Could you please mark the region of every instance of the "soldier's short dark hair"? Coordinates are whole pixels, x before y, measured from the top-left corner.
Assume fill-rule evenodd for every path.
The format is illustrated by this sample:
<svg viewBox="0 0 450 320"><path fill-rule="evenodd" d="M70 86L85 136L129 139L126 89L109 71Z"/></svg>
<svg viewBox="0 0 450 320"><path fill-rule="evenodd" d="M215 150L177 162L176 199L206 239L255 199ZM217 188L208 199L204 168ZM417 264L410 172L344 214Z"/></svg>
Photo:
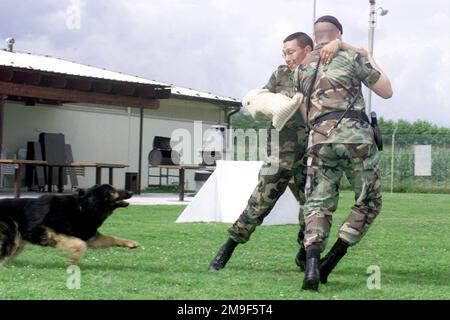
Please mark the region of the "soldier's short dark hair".
<svg viewBox="0 0 450 320"><path fill-rule="evenodd" d="M290 35L284 39L283 43L288 42L286 41L291 41L295 39L297 40L299 46L303 49L307 46L309 45L313 51L314 47L313 40L305 33L301 32L297 32Z"/></svg>
<svg viewBox="0 0 450 320"><path fill-rule="evenodd" d="M321 22L327 22L333 24L343 35L343 29L342 25L335 16L326 15L319 18L315 21L314 25Z"/></svg>

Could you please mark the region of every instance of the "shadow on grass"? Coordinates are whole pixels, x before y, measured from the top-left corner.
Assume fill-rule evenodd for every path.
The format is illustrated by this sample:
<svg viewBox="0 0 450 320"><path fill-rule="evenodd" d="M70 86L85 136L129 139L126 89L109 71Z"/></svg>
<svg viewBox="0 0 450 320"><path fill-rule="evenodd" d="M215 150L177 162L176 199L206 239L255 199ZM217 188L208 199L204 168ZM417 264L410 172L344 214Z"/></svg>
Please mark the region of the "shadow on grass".
<svg viewBox="0 0 450 320"><path fill-rule="evenodd" d="M381 278L382 283L387 281L392 284L405 285L430 285L442 287L448 287L448 283L449 271L443 267L438 269L434 267L427 268L424 266L413 270L409 270L398 268L388 268L386 267L382 269ZM332 288L333 292L338 292L342 291L353 290L361 284L365 284L370 274L366 274L364 269L354 267L348 268L338 269L331 273L326 284L320 284L320 287ZM226 267L230 272L243 273L248 273L250 270L252 273L271 274L269 273L278 274L297 273L299 281L303 281L304 273L294 266L285 266L287 267L247 264L247 265L236 263Z"/></svg>
<svg viewBox="0 0 450 320"><path fill-rule="evenodd" d="M388 281L392 283L398 283L416 285L428 285L448 287L448 281L449 273L448 269L443 268L439 269L431 266L429 268L423 267L412 270L408 270L399 268L388 268L386 267L381 270L381 281ZM363 272L362 273L360 268L346 268L342 270L336 270L329 275L328 282L333 282L333 275L343 275L355 278L367 279L370 275Z"/></svg>
<svg viewBox="0 0 450 320"><path fill-rule="evenodd" d="M112 264L108 262L101 263L101 262L95 264L81 261L78 265L80 269L85 270L110 271L135 271L157 273L162 273L167 272L167 268L163 266L151 265L152 264L144 265L140 263L135 266L119 264ZM4 268L8 268L8 266L12 266L18 268L24 268L29 267L39 269L66 269L68 266L63 261L59 262L52 261L46 262L42 262L28 261L23 259L21 260L15 260L9 261L5 264Z"/></svg>

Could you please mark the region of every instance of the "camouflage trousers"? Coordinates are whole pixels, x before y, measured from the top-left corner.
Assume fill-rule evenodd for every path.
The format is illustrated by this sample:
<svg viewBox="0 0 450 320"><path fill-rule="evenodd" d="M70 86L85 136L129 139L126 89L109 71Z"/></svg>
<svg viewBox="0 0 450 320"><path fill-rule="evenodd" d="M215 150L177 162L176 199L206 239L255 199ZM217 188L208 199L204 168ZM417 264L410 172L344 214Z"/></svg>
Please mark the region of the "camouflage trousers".
<svg viewBox="0 0 450 320"><path fill-rule="evenodd" d="M372 144L315 144L308 152L308 172L305 190L306 195L305 212L305 220L306 226L304 240L305 248L313 244L318 244L323 252L328 239L332 221L332 215L338 207L340 181L344 173L355 192L355 202L349 215L341 226L337 236L347 243L353 245L359 242L381 210L382 203L381 196L381 190L380 157L376 146Z"/></svg>
<svg viewBox="0 0 450 320"><path fill-rule="evenodd" d="M291 178L294 177L295 186L300 204L299 219L300 229L297 241L303 246L303 231L305 227L303 213L303 205L305 202L304 189L306 181L306 157L304 157L307 145L307 134L303 127L294 126L290 122L279 133L279 156L276 160L279 166L277 173L268 175L264 174L264 169L271 165L274 160L271 156L270 162L265 162L259 173L259 181L251 196L245 209L234 224L230 227L228 231L232 239L239 243L243 243L247 242L257 226L261 225L264 219L270 212L277 201L285 191Z"/></svg>

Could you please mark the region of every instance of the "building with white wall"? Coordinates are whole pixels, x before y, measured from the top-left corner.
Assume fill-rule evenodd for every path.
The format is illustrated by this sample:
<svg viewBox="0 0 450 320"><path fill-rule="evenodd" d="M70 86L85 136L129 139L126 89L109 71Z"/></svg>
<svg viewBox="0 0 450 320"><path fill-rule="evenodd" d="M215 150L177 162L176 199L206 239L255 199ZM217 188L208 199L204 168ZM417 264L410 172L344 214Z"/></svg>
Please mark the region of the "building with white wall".
<svg viewBox="0 0 450 320"><path fill-rule="evenodd" d="M204 130L215 124L227 124L231 115L239 110L241 103L235 99L189 89L136 77L46 56L0 50L0 94L3 98L0 110L0 140L2 147L13 153L22 148L26 148L28 141L38 141L39 132L64 133L66 143L71 145L74 161L85 161L128 164L128 169L114 169L114 184L118 187L123 187L125 182L125 172L139 172L139 154L141 107L143 119L142 123L141 188L145 188L148 183L148 154L152 148L153 139L156 135L170 137L174 130L182 128L194 132L194 121L202 121ZM95 182L95 169L85 168L84 175L78 175L79 187L89 187ZM187 189L194 189L193 172L187 172ZM102 180L107 182L106 171Z"/></svg>

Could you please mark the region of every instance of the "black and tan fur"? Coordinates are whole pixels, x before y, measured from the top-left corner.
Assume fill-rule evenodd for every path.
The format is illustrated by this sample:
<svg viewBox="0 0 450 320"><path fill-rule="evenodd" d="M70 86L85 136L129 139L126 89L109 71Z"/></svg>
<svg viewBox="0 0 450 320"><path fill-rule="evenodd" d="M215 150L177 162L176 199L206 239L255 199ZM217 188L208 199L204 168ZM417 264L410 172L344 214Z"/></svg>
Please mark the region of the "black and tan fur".
<svg viewBox="0 0 450 320"><path fill-rule="evenodd" d="M77 264L81 259L88 248L126 247L131 249L139 247L138 242L100 234L97 230L116 208L129 206L125 200L132 196L131 192L116 189L109 185L99 185L86 190L79 190L76 194L60 196L52 195L45 195L38 198L6 199L0 200L0 268L8 260L13 258L20 254L27 242L42 246L48 246L67 251L71 254L68 260L68 264Z"/></svg>

